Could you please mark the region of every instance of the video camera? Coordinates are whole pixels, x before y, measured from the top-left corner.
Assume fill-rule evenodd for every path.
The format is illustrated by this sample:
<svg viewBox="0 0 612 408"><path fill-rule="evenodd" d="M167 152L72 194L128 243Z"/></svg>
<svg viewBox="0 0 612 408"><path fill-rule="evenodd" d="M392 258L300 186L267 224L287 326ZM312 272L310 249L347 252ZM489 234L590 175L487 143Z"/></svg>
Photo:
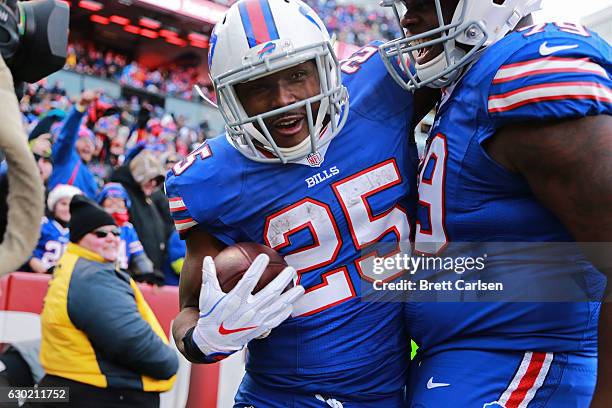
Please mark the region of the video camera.
<svg viewBox="0 0 612 408"><path fill-rule="evenodd" d="M67 4L59 0L34 0L30 1L0 0L0 53L11 71L15 84L22 82L33 83L61 69L66 61L69 26L69 8Z"/></svg>

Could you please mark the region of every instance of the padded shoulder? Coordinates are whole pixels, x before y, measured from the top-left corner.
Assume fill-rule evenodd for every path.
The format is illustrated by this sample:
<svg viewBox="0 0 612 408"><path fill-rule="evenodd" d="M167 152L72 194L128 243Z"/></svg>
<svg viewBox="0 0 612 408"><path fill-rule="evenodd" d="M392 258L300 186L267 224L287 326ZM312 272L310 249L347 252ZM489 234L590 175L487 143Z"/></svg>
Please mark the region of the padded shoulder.
<svg viewBox="0 0 612 408"><path fill-rule="evenodd" d="M398 85L388 72L378 51L381 42L372 42L358 50L350 57L341 62L343 74L343 82L349 92L350 110L358 112L361 116L375 120L382 120L412 110L413 95Z"/></svg>
<svg viewBox="0 0 612 408"><path fill-rule="evenodd" d="M464 78L464 82L480 82L479 86L470 87L485 93L481 96L485 111L497 129L510 122L550 120L612 113L611 47L597 35L576 24L564 23L550 23L535 25L513 33L489 48Z"/></svg>
<svg viewBox="0 0 612 408"><path fill-rule="evenodd" d="M219 222L220 217L238 201L243 183L243 165L244 159L240 154L230 143L224 135L204 143L188 155L186 159L175 165L173 169L168 172L165 185L165 189L171 211L177 230L183 238L188 230L200 224L208 226L213 226Z"/></svg>

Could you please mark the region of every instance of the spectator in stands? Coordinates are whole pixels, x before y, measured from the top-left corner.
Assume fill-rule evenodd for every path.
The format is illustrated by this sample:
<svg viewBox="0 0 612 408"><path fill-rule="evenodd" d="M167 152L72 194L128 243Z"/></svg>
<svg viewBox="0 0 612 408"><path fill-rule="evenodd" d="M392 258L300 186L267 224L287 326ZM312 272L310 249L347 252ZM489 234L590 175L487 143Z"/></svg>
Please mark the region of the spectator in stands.
<svg viewBox="0 0 612 408"><path fill-rule="evenodd" d="M40 359L46 373L39 385L43 387L70 387L70 403L61 403L62 407L89 407L93 408L128 407L159 407L159 393L171 389L178 366L177 354L168 344L166 336L135 282L125 273L115 268L119 246L119 231L112 216L81 194L71 200L70 242L56 269L45 299L41 316L42 336ZM35 404L41 407L55 406L55 404Z"/></svg>
<svg viewBox="0 0 612 408"><path fill-rule="evenodd" d="M68 224L70 220L70 202L73 196L82 193L79 189L73 186L63 184L59 184L52 189L47 198L47 204L48 216L44 216L41 223L41 234L38 243L28 264L30 270L37 273L50 273L53 269L62 255L69 240L69 235Z"/></svg>
<svg viewBox="0 0 612 408"><path fill-rule="evenodd" d="M87 90L82 93L78 103L72 109L63 123L58 138L53 145L52 156L54 167L49 183L49 189L58 184L69 184L77 187L93 200L98 192L98 185L93 175L87 166L92 158L95 146L95 138L93 132L80 124L88 107L97 97L95 92Z"/></svg>
<svg viewBox="0 0 612 408"><path fill-rule="evenodd" d="M173 166L180 162L182 159L180 155L178 153L174 152L168 152L162 156L164 159L164 167L166 171L166 172L171 170Z"/></svg>
<svg viewBox="0 0 612 408"><path fill-rule="evenodd" d="M138 133L138 141L145 140L146 138L146 131L147 125L151 117L154 107L145 99L140 106L140 108L137 114L136 124L135 128Z"/></svg>
<svg viewBox="0 0 612 408"><path fill-rule="evenodd" d="M48 134L52 126L56 123L62 121L65 117L65 112L61 109L57 107L61 105L57 102L51 110L40 115L41 117L31 121L34 126L32 130L29 134L29 140L31 141L36 138L43 134Z"/></svg>
<svg viewBox="0 0 612 408"><path fill-rule="evenodd" d="M53 85L48 91L49 93L54 94L65 96L66 92L64 88L63 85L60 81L55 81Z"/></svg>
<svg viewBox="0 0 612 408"><path fill-rule="evenodd" d="M166 244L170 234L174 229L166 196L159 189L164 179L165 172L159 159L149 150L141 150L129 163L118 168L111 177L111 181L120 183L128 193L131 203L129 211L130 221L134 226L146 253L153 263L157 274L162 280L158 283L163 283L163 267L167 252Z"/></svg>
<svg viewBox="0 0 612 408"><path fill-rule="evenodd" d="M153 284L159 283L161 276L155 276L155 271L152 262L147 256L136 232L133 226L129 221L129 215L128 210L131 206L131 202L126 191L121 184L112 182L106 184L102 189L97 198L98 203L112 216L121 231L119 256L117 261L120 268L124 271L128 271L134 280L138 282L145 282Z"/></svg>
<svg viewBox="0 0 612 408"><path fill-rule="evenodd" d="M41 179L44 185L46 186L53 169L53 164L52 164L50 152L40 152L43 154L39 154L33 151L34 158L35 158Z"/></svg>
<svg viewBox="0 0 612 408"><path fill-rule="evenodd" d="M46 185L49 177L52 171L53 167L50 155L50 143L48 140L49 134L45 135L42 135L30 142L30 147L34 156L42 182ZM6 217L8 210L7 196L9 191L8 176L8 165L6 161L0 159L0 242L2 242L6 229Z"/></svg>

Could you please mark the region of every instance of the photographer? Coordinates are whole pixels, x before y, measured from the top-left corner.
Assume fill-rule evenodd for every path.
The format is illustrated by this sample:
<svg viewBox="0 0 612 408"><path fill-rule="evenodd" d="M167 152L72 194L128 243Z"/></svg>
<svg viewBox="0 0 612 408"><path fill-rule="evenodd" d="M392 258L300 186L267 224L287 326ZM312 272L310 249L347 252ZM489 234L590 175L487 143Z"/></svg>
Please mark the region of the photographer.
<svg viewBox="0 0 612 408"><path fill-rule="evenodd" d="M36 163L28 147L27 140L21 121L18 102L15 91L21 89L24 82L35 82L62 68L65 61L68 35L69 10L67 4L57 0L37 0L19 3L14 0L0 1L0 98L2 105L0 112L0 150L6 157L8 188L8 194L4 193L0 197L0 201L6 200L7 206L0 205L0 232L6 224L6 231L0 239L0 258L2 262L0 269L0 275L15 270L28 258L39 237L39 225L31 221L42 218L44 205L43 194L43 186Z"/></svg>
<svg viewBox="0 0 612 408"><path fill-rule="evenodd" d="M0 275L10 272L18 268L31 253L39 238L39 224L30 222L42 218L44 205L43 186L37 166L27 144L27 138L21 125L17 100L14 93L12 76L3 59L0 56L0 98L3 102L3 107L0 111L0 148L5 154L8 167L7 180L10 187L8 195L0 197L2 201L6 200L7 209L0 213L0 225L6 225L6 231L0 239L3 243L0 247L0 258L3 262L0 266Z"/></svg>

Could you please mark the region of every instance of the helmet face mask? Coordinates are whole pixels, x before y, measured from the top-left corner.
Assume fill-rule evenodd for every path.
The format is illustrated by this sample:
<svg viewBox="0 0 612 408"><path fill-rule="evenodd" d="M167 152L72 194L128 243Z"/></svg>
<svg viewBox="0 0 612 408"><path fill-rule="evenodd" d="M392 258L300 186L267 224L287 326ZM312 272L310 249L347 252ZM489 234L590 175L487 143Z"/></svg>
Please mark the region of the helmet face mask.
<svg viewBox="0 0 612 408"><path fill-rule="evenodd" d="M438 88L448 86L458 79L462 68L478 58L482 51L502 38L518 24L522 19L540 8L541 0L459 0L454 10L444 10L444 6L449 7L446 0L431 0L432 10L437 15L437 26L413 35L406 35L402 27L402 36L384 44L380 49L383 60L392 77L404 88L412 91L424 86ZM401 19L408 10L402 0L383 0L381 5L393 8L397 21L401 24ZM418 53L436 46L441 47L441 53L426 62L419 64L416 57ZM403 79L392 65L397 60L408 79ZM443 16L452 14L451 22L444 21Z"/></svg>
<svg viewBox="0 0 612 408"><path fill-rule="evenodd" d="M226 123L226 130L234 145L242 154L254 161L286 163L299 160L316 152L340 131L348 115L348 97L346 88L341 84L341 75L338 61L333 51L329 36L322 22L310 8L299 0L242 0L229 9L223 21L216 26L213 32L209 65L219 109ZM249 116L236 93L236 85L253 81L302 64L310 60L315 64L320 83L319 93L272 110ZM295 147L279 147L264 121L292 111L306 111L305 120L309 136ZM266 19L269 36L263 41L257 41L249 36L248 7L266 7L270 18ZM324 138L320 133L328 121Z"/></svg>

